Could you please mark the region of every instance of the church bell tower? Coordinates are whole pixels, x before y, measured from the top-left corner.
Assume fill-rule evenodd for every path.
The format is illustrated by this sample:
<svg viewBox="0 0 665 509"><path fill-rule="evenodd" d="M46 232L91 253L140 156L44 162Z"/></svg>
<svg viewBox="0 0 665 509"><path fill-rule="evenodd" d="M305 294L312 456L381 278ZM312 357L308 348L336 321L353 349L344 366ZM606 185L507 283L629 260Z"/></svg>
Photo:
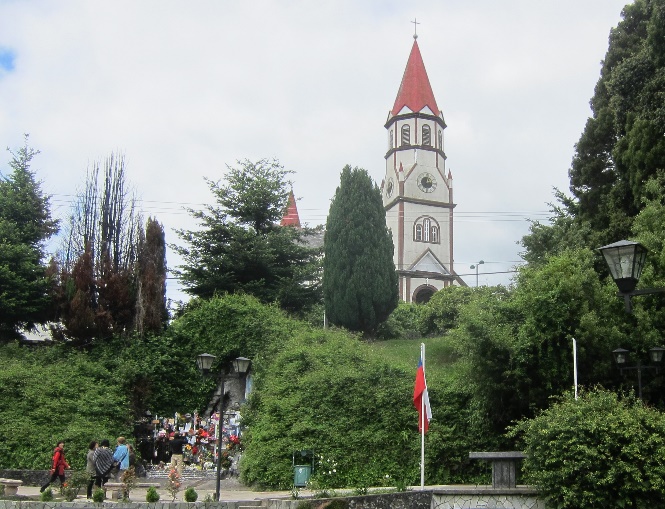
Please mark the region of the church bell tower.
<svg viewBox="0 0 665 509"><path fill-rule="evenodd" d="M444 148L444 132L446 124L433 94L415 34L414 41L394 105L390 111L385 126L388 133L388 150L385 156L386 172L382 187L383 204L386 210L386 220L393 237L395 266L399 277L399 291L400 299L407 302L427 302L434 292L452 284L465 284L455 273L453 267L453 181L450 171L446 169L446 156Z"/></svg>

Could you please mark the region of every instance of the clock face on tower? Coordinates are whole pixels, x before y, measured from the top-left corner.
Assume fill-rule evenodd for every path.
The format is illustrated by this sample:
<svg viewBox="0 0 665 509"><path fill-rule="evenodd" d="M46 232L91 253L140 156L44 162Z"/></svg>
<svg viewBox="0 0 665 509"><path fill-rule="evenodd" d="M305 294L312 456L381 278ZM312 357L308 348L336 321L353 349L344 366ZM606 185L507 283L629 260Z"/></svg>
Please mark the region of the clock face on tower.
<svg viewBox="0 0 665 509"><path fill-rule="evenodd" d="M394 184L392 179L389 179L389 180L386 187L386 194L389 199L392 195L394 190Z"/></svg>
<svg viewBox="0 0 665 509"><path fill-rule="evenodd" d="M417 180L418 186L422 192L429 193L433 192L436 188L437 184L435 177L431 174L426 172L419 175Z"/></svg>

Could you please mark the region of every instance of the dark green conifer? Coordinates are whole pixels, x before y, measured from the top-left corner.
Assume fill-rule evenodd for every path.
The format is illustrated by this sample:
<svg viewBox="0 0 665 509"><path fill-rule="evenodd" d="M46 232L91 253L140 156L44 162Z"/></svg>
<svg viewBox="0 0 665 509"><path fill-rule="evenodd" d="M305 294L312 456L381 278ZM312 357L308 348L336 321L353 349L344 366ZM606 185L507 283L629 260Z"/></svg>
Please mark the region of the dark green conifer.
<svg viewBox="0 0 665 509"><path fill-rule="evenodd" d="M331 323L366 333L372 333L381 322L385 320L398 304L398 285L393 259L393 246L391 234L386 225L385 214L379 189L372 181L366 170L347 166L342 170L340 183L330 207L324 242L324 277L323 281L326 316Z"/></svg>

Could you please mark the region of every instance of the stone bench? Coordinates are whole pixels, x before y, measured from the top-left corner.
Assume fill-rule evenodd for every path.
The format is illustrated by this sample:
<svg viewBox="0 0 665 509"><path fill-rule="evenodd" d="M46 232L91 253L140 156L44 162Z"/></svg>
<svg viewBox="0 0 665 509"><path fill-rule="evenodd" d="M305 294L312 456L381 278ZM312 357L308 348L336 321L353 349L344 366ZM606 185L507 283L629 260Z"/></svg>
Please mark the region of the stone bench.
<svg viewBox="0 0 665 509"><path fill-rule="evenodd" d="M4 485L4 492L6 496L12 496L17 495L18 489L23 483L23 481L19 480L0 478L0 485Z"/></svg>
<svg viewBox="0 0 665 509"><path fill-rule="evenodd" d="M112 493L110 498L113 499L120 500L123 498L124 484L116 482L108 482L104 484L104 490L110 490ZM157 488L161 487L159 483L155 483L139 482L134 485L134 488L150 488L152 487Z"/></svg>
<svg viewBox="0 0 665 509"><path fill-rule="evenodd" d="M492 487L496 489L505 488L516 488L516 480L517 462L527 456L521 451L507 451L505 452L469 452L469 459L480 459L492 462Z"/></svg>

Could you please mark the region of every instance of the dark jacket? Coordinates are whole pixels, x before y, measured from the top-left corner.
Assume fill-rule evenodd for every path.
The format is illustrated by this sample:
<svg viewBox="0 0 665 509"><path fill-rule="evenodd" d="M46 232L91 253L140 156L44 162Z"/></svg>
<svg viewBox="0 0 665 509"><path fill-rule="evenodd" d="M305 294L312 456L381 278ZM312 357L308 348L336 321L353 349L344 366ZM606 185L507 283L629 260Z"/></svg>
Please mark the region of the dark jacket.
<svg viewBox="0 0 665 509"><path fill-rule="evenodd" d="M98 475L103 476L107 476L114 464L113 453L109 448L105 447L98 447L95 451L93 458L95 465L96 470Z"/></svg>
<svg viewBox="0 0 665 509"><path fill-rule="evenodd" d="M187 438L180 436L178 436L169 441L170 445L172 454L183 454L183 446L187 444L188 442Z"/></svg>

